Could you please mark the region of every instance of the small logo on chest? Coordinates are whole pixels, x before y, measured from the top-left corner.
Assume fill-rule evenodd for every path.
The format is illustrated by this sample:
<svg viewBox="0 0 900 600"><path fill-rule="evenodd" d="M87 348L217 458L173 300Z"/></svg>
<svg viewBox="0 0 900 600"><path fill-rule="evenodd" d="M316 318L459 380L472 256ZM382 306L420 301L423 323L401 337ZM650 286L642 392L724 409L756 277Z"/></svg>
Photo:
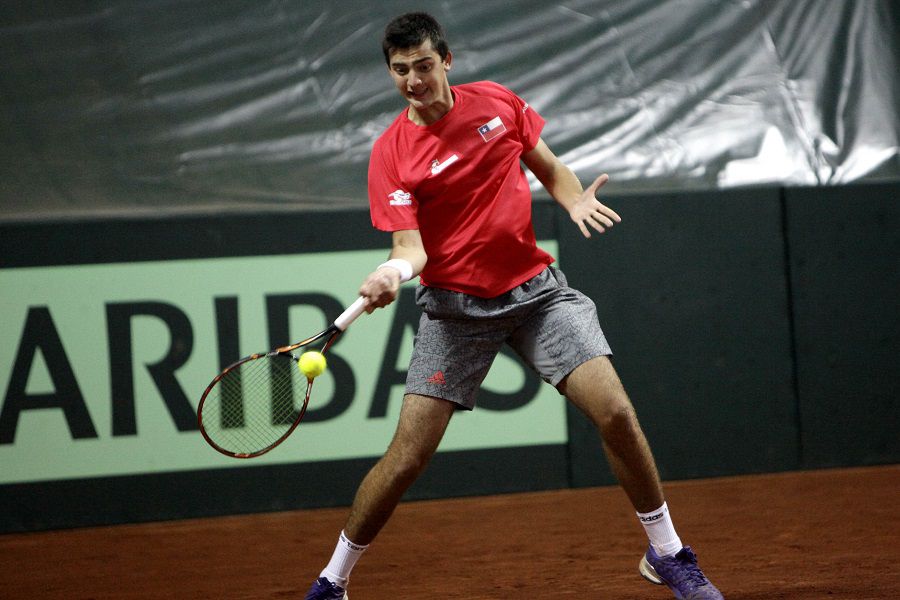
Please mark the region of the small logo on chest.
<svg viewBox="0 0 900 600"><path fill-rule="evenodd" d="M454 154L442 162L441 162L436 159L432 161L431 166L431 171L432 175L436 175L440 173L459 159L458 155Z"/></svg>
<svg viewBox="0 0 900 600"><path fill-rule="evenodd" d="M486 143L507 132L507 129L501 118L497 116L478 128L478 132Z"/></svg>

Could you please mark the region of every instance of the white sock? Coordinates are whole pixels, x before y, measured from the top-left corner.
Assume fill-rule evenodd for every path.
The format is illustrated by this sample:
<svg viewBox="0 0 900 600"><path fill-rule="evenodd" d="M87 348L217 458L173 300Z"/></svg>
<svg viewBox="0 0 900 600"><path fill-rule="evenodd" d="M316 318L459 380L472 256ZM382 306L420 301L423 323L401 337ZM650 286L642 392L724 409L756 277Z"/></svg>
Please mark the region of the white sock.
<svg viewBox="0 0 900 600"><path fill-rule="evenodd" d="M673 556L679 552L683 546L681 541L676 532L665 501L661 507L648 513L637 513L654 549L659 556Z"/></svg>
<svg viewBox="0 0 900 600"><path fill-rule="evenodd" d="M363 546L356 544L349 540L343 531L342 531L332 557L325 569L319 575L325 577L345 589L349 580L350 573L356 563L368 546Z"/></svg>

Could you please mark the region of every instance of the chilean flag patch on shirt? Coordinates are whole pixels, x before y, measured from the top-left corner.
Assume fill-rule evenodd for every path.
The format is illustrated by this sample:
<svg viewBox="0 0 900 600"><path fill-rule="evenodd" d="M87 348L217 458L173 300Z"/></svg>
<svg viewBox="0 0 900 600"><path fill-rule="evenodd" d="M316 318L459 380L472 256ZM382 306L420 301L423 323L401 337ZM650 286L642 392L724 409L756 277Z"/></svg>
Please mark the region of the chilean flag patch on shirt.
<svg viewBox="0 0 900 600"><path fill-rule="evenodd" d="M488 122L478 128L479 133L485 142L488 142L506 132L507 130L499 115Z"/></svg>

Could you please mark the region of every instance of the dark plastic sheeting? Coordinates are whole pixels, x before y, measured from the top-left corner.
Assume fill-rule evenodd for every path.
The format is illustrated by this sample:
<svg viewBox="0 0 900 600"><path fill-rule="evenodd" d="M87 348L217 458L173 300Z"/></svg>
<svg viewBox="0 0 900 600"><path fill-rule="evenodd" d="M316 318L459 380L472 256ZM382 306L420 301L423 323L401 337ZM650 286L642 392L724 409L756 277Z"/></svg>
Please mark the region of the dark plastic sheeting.
<svg viewBox="0 0 900 600"><path fill-rule="evenodd" d="M380 34L388 19L411 8L408 2L207 0L54 0L39 3L3 2L0 13L0 218L11 219L135 212L365 206L365 169L371 143L403 106L387 76L380 50ZM605 170L613 176L609 189L711 189L763 183L832 184L899 176L897 9L887 0L690 0L577 0L568 2L481 0L418 3L444 22L455 57L451 82L492 79L513 88L549 119L543 137L586 180Z"/></svg>

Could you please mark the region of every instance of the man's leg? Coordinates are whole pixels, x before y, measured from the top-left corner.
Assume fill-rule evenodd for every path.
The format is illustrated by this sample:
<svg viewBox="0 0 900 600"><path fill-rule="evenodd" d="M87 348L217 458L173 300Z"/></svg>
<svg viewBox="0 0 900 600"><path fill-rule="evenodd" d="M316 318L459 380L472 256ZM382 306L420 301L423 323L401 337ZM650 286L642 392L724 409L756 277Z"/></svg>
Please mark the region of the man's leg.
<svg viewBox="0 0 900 600"><path fill-rule="evenodd" d="M560 382L558 389L590 419L600 433L604 450L612 470L637 511L643 513L655 510L663 504L664 497L658 473L651 450L637 419L634 409L614 368L606 356L600 356L583 363Z"/></svg>
<svg viewBox="0 0 900 600"><path fill-rule="evenodd" d="M722 594L706 577L698 566L696 556L689 547L683 547L669 516L655 462L632 405L609 359L605 355L590 360L579 366L560 383L559 388L596 426L601 435L604 449L611 468L637 511L651 543L639 566L640 573L652 583L668 585L677 598L687 600L723 600Z"/></svg>
<svg viewBox="0 0 900 600"><path fill-rule="evenodd" d="M427 465L439 445L456 405L444 400L408 393L404 398L395 434L385 454L368 473L358 488L347 522L330 561L308 593L306 599L319 600L346 599L345 591L351 571L366 548L375 538L390 517L405 492Z"/></svg>
<svg viewBox="0 0 900 600"><path fill-rule="evenodd" d="M356 544L367 545L373 540L390 517L405 492L425 468L439 445L456 405L444 400L408 393L404 398L396 432L385 454L366 476L357 491L345 529L346 536Z"/></svg>

